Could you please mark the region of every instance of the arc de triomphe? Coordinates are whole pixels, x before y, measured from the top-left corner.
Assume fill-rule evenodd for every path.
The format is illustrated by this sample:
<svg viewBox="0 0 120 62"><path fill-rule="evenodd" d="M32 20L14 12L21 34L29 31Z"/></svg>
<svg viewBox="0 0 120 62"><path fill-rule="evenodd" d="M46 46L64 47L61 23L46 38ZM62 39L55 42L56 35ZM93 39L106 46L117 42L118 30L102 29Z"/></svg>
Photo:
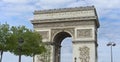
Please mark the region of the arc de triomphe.
<svg viewBox="0 0 120 62"><path fill-rule="evenodd" d="M47 46L48 44L50 48L49 51L49 55L45 56L47 57L45 58L40 55L36 55L35 58L35 62L60 62L60 52L61 44L62 40L66 38L67 37L71 37L72 39L73 55L72 59L73 61L71 62L97 62L97 28L99 28L99 24L97 14L94 6L86 6L88 7L83 7L67 8L55 9L43 10L39 10L34 12L34 20L32 20L32 24L33 24L35 30L39 32L42 36L43 38L43 42L47 43Z"/></svg>

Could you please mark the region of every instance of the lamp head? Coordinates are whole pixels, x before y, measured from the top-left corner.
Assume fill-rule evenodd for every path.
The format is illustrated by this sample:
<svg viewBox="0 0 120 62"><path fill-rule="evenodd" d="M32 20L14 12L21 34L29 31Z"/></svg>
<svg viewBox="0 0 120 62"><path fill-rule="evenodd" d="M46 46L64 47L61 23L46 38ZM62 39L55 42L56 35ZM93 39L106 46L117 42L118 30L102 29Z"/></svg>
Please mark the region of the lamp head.
<svg viewBox="0 0 120 62"><path fill-rule="evenodd" d="M109 43L106 45L109 46L113 44Z"/></svg>
<svg viewBox="0 0 120 62"><path fill-rule="evenodd" d="M19 44L21 44L25 41L24 40L21 36L18 40Z"/></svg>
<svg viewBox="0 0 120 62"><path fill-rule="evenodd" d="M115 46L116 44L115 43L111 46Z"/></svg>
<svg viewBox="0 0 120 62"><path fill-rule="evenodd" d="M114 46L117 45L113 42L110 42L106 45L109 46Z"/></svg>

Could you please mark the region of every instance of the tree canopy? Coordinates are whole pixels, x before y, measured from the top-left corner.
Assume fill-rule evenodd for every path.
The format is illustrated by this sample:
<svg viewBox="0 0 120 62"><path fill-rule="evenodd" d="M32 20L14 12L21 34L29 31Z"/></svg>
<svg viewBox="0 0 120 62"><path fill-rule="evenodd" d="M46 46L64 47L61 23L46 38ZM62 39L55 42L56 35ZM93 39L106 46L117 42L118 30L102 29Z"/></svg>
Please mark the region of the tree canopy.
<svg viewBox="0 0 120 62"><path fill-rule="evenodd" d="M30 30L26 28L24 27L26 26L20 26L18 27L12 26L11 29L12 34L10 36L7 40L8 40L8 44L10 45L6 45L9 47L9 51L15 54L15 55L19 55L18 51L19 53L19 45L21 49L22 50L21 53L21 55L30 56L32 56L36 54L40 54L45 51L45 48L43 43L42 42L42 38L38 32ZM21 38L25 41L20 45L22 46L20 46L18 40L19 42L19 38Z"/></svg>
<svg viewBox="0 0 120 62"><path fill-rule="evenodd" d="M7 51L6 46L7 39L10 35L9 29L9 25L7 24L3 24L1 25L0 23L0 51L5 50L3 51Z"/></svg>
<svg viewBox="0 0 120 62"><path fill-rule="evenodd" d="M4 51L8 51L16 55L19 55L19 50L21 50L21 55L29 56L33 56L37 54L41 54L41 53L46 51L46 49L42 41L42 39L41 35L37 32L29 29L24 26L20 26L16 27L16 26L9 27L9 25L7 24L0 24L0 46L1 58L0 59L2 59L2 54ZM20 39L23 39L23 43L19 43Z"/></svg>

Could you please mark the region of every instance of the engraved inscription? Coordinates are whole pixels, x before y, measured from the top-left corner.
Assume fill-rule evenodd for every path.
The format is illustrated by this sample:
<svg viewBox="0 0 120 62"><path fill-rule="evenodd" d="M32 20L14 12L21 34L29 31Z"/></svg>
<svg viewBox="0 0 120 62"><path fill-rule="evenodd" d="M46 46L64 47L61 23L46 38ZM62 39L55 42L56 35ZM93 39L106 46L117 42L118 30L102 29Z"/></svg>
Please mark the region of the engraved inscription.
<svg viewBox="0 0 120 62"><path fill-rule="evenodd" d="M49 31L41 31L39 32L41 36L42 34L42 38L45 39L49 39Z"/></svg>
<svg viewBox="0 0 120 62"><path fill-rule="evenodd" d="M39 18L39 20L50 19L62 18L66 18L77 17L84 17L91 16L95 16L94 11L92 10L87 11L89 10L85 11L78 11L72 12L68 12L54 13L44 14L40 14L34 15L34 20L38 20Z"/></svg>
<svg viewBox="0 0 120 62"><path fill-rule="evenodd" d="M78 29L77 32L77 38L91 38L92 36L92 29Z"/></svg>
<svg viewBox="0 0 120 62"><path fill-rule="evenodd" d="M79 48L80 53L80 57L79 57L81 62L89 62L90 57L89 54L90 56L89 52L90 54L89 50L91 49L86 46L84 46Z"/></svg>

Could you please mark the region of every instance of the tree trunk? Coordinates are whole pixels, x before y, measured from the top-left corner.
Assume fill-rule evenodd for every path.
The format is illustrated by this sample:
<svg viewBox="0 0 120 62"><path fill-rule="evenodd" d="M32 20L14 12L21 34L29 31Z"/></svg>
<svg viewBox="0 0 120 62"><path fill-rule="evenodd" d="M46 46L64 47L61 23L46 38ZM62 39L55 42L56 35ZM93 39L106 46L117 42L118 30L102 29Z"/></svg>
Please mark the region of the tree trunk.
<svg viewBox="0 0 120 62"><path fill-rule="evenodd" d="M19 62L21 62L21 53L19 56Z"/></svg>
<svg viewBox="0 0 120 62"><path fill-rule="evenodd" d="M3 52L3 50L1 50L1 53L0 62L2 62Z"/></svg>
<svg viewBox="0 0 120 62"><path fill-rule="evenodd" d="M35 55L33 55L33 62L35 62Z"/></svg>

